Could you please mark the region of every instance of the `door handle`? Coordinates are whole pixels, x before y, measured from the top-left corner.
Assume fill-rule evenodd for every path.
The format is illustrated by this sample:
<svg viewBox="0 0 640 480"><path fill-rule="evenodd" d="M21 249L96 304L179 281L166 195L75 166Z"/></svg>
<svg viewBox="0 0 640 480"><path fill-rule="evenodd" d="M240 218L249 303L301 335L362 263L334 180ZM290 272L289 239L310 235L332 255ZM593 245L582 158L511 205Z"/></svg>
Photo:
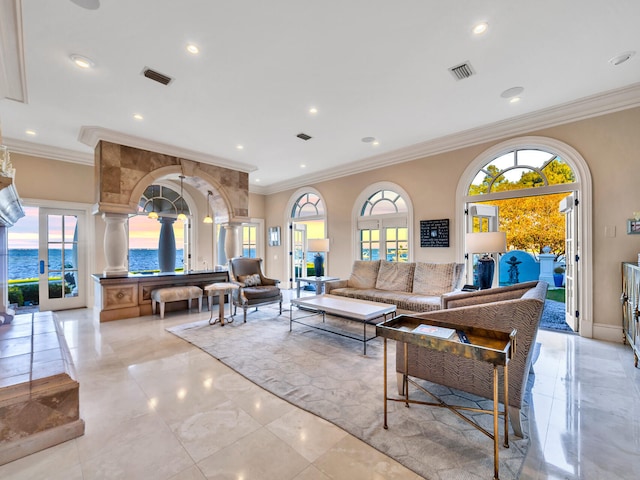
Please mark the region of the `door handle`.
<svg viewBox="0 0 640 480"><path fill-rule="evenodd" d="M44 274L45 273L44 268L44 260L40 260L39 264L40 274Z"/></svg>

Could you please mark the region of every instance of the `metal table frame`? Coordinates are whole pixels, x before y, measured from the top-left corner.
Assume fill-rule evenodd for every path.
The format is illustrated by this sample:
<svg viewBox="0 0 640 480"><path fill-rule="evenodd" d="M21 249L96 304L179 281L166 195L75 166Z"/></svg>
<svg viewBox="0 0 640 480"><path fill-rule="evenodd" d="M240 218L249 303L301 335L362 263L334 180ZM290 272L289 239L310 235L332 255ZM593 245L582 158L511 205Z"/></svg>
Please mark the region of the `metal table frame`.
<svg viewBox="0 0 640 480"><path fill-rule="evenodd" d="M446 408L473 426L493 440L494 458L494 479L499 480L499 417L504 416L504 447L509 449L508 434L508 363L515 353L517 333L515 329L508 333L442 322L430 321L406 315L400 315L391 320L378 324L376 328L378 335L384 337L384 428L388 430L387 415L387 401L403 402L408 408L410 404L416 404ZM408 374L408 343L427 348L447 352L451 354L488 362L493 364L493 409L489 410L448 404L410 378ZM403 385L404 397L389 397L388 392L387 369L387 339L397 340L397 346L404 349L404 366ZM457 338L443 339L411 332L411 330L421 324L429 324L463 331L472 342L468 344L459 342ZM490 432L462 413L462 410L493 414L493 432ZM433 398L435 402L413 400L409 398L409 383ZM499 412L499 366L503 366L504 409ZM496 343L500 346L487 346Z"/></svg>

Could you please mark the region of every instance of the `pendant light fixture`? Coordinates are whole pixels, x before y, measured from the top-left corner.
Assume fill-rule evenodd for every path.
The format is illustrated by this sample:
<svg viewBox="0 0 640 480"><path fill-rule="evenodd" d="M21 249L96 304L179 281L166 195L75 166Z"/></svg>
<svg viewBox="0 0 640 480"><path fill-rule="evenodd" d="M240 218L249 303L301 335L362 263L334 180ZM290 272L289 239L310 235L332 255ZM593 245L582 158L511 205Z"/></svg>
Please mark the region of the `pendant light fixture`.
<svg viewBox="0 0 640 480"><path fill-rule="evenodd" d="M213 220L210 214L210 205L209 200L212 195L212 191L208 191L207 200L207 216L203 219L203 223L208 224L212 224Z"/></svg>
<svg viewBox="0 0 640 480"><path fill-rule="evenodd" d="M158 219L158 214L155 210L155 194L153 194L153 185L152 188L152 209L148 214L148 218L151 219Z"/></svg>
<svg viewBox="0 0 640 480"><path fill-rule="evenodd" d="M183 191L183 185L184 175L179 176L180 180L180 184L181 188L180 194L181 204L181 211L178 215L178 220L185 221L187 220L187 217L182 210L184 204Z"/></svg>

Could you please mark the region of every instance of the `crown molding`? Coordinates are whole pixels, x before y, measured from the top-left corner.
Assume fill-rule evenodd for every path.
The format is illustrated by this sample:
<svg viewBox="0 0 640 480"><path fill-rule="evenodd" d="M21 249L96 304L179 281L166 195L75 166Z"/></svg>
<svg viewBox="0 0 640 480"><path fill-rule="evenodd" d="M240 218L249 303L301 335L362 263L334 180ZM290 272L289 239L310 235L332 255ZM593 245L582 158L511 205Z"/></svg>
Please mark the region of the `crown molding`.
<svg viewBox="0 0 640 480"><path fill-rule="evenodd" d="M260 193L265 195L272 194L371 170L414 160L512 136L531 132L539 129L552 127L640 106L640 82L625 87L580 99L486 125L412 145L408 147L370 157L323 172L281 182L260 188Z"/></svg>
<svg viewBox="0 0 640 480"><path fill-rule="evenodd" d="M2 14L0 18L0 32L3 40L0 44L0 98L5 98L28 104L26 74L24 56L22 21L22 0L3 1Z"/></svg>
<svg viewBox="0 0 640 480"><path fill-rule="evenodd" d="M46 145L28 142L21 140L4 137L3 144L9 149L11 153L15 153L73 163L94 166L94 153L88 153Z"/></svg>
<svg viewBox="0 0 640 480"><path fill-rule="evenodd" d="M236 162L192 150L182 148L160 142L155 141L96 126L82 126L79 133L78 140L94 149L100 140L141 149L196 161L203 163L240 171L248 173L257 170L256 166L240 162Z"/></svg>

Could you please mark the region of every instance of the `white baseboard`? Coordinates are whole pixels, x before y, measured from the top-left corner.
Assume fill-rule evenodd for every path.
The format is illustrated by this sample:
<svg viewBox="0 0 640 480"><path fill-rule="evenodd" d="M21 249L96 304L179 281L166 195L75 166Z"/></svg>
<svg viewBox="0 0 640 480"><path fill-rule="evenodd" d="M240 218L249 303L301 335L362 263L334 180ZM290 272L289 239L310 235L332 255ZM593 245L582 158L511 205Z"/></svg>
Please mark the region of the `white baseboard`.
<svg viewBox="0 0 640 480"><path fill-rule="evenodd" d="M592 327L593 329L593 338L595 339L613 342L618 343L623 343L623 333L621 325L617 326L615 325L594 323Z"/></svg>

